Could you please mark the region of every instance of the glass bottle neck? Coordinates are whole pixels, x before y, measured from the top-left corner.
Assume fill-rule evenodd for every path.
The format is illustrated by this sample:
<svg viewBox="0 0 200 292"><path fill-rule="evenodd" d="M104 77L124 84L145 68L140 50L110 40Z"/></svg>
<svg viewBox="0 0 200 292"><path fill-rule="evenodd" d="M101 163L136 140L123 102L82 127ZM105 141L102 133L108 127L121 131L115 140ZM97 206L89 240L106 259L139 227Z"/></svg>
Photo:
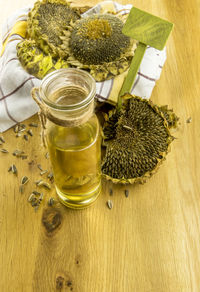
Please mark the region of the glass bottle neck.
<svg viewBox="0 0 200 292"><path fill-rule="evenodd" d="M84 123L92 116L94 108L94 98L96 91L96 85L94 80L90 74L85 71L73 68L66 69L57 70L47 75L42 81L41 85L39 89L39 95L42 100L47 113L48 113L47 118L54 122L58 124L60 123L64 125L69 126L78 125Z"/></svg>

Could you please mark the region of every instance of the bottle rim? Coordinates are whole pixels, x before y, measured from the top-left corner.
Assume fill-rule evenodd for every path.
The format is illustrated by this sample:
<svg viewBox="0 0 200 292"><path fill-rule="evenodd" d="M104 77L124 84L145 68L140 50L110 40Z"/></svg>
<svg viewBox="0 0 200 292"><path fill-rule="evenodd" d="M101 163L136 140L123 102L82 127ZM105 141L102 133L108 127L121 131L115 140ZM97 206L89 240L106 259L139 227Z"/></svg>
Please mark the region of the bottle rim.
<svg viewBox="0 0 200 292"><path fill-rule="evenodd" d="M74 68L61 68L63 69L58 69L46 75L42 80L39 89L39 93L40 97L44 103L50 107L55 110L62 111L67 111L67 110L71 111L81 109L88 106L94 99L94 97L96 93L96 83L93 77L86 71L80 69ZM90 88L90 90L88 94L84 99L79 102L73 104L65 105L57 103L49 99L47 94L46 92L48 88L52 82L56 82L57 78L63 78L69 76L73 76L71 75L84 79L89 84Z"/></svg>

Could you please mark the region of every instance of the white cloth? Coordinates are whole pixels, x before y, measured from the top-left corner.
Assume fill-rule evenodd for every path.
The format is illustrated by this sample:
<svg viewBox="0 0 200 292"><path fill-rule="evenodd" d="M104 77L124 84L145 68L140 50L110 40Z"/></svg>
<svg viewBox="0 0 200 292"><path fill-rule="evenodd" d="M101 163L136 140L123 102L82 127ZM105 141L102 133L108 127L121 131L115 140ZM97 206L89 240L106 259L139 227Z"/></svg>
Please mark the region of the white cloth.
<svg viewBox="0 0 200 292"><path fill-rule="evenodd" d="M29 6L18 10L14 14L9 17L3 27L3 44L7 38L6 46L0 59L0 133L8 129L17 123L21 122L38 112L38 107L32 98L30 92L32 88L40 86L40 80L26 72L22 67L17 57L16 46L23 38L15 33L12 33L12 29L15 24L20 21L26 20L28 13L33 8ZM166 59L166 50L160 51L150 47L148 47L143 58L142 62L134 83L131 93L144 98L150 98L151 94L156 82L159 78ZM97 92L97 98L101 101L109 101L109 95L112 89L114 83L113 79L102 82L96 82ZM130 5L122 5L115 2L112 2L116 11L121 11L122 14L129 13L132 6ZM87 14L98 13L101 8L103 1L85 13ZM112 1L106 1L108 3Z"/></svg>

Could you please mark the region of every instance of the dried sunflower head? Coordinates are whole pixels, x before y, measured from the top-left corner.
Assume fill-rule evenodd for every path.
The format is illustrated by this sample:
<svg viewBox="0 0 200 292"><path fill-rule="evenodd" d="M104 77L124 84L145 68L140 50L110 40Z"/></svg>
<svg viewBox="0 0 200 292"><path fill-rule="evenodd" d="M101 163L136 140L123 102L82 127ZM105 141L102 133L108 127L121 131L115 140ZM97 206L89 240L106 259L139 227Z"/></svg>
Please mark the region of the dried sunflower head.
<svg viewBox="0 0 200 292"><path fill-rule="evenodd" d="M64 0L43 0L41 1L37 1L28 16L27 25L27 29L28 37L35 40L37 44L46 54L51 53L55 58L56 56L65 57L67 53L61 48L62 42L60 38L64 29L66 30L70 22L76 21L80 16L78 9L72 8L68 2Z"/></svg>
<svg viewBox="0 0 200 292"><path fill-rule="evenodd" d="M44 54L42 50L38 48L35 41L33 40L25 40L17 44L17 55L19 59L19 60L24 68L29 74L33 75L38 78L41 79L47 74L57 69L63 68L67 68L68 67L68 63L64 60L60 59L56 60L49 54L48 55Z"/></svg>
<svg viewBox="0 0 200 292"><path fill-rule="evenodd" d="M128 94L124 96L125 101L120 112L116 109L110 112L108 116L103 130L104 134L104 140L106 148L106 153L102 165L102 173L105 178L111 180L115 183L126 183L143 182L155 172L164 159L169 150L169 146L173 139L169 131L169 125L162 112L162 109L158 107L151 102Z"/></svg>
<svg viewBox="0 0 200 292"><path fill-rule="evenodd" d="M70 53L68 60L71 65L81 68L89 69L91 75L95 78L96 81L102 81L108 79L125 71L129 66L136 47L136 41L132 40L128 37L122 34L123 21L118 16L110 14L97 14L88 16L81 19L72 24L70 32L64 32L61 38L63 43L62 48Z"/></svg>

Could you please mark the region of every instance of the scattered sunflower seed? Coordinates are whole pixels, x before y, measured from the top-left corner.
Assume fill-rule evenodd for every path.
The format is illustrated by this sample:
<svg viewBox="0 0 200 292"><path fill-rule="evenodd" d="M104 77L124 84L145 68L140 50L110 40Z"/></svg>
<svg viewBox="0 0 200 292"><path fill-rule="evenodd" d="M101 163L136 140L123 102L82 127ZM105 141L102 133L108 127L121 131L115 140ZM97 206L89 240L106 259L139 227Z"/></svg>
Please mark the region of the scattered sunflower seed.
<svg viewBox="0 0 200 292"><path fill-rule="evenodd" d="M41 184L42 180L41 178L40 180L36 181L35 182L36 185L39 185L40 182Z"/></svg>
<svg viewBox="0 0 200 292"><path fill-rule="evenodd" d="M108 200L107 203L108 208L111 209L113 208L113 202L110 200Z"/></svg>
<svg viewBox="0 0 200 292"><path fill-rule="evenodd" d="M13 164L11 167L11 169L13 173L13 174L17 175L18 172L16 166Z"/></svg>
<svg viewBox="0 0 200 292"><path fill-rule="evenodd" d="M38 196L42 195L41 194L40 192L34 191L33 190L32 194Z"/></svg>
<svg viewBox="0 0 200 292"><path fill-rule="evenodd" d="M45 158L48 159L49 157L49 155L48 151L45 155Z"/></svg>
<svg viewBox="0 0 200 292"><path fill-rule="evenodd" d="M8 150L4 149L0 149L0 152L5 153L9 153Z"/></svg>
<svg viewBox="0 0 200 292"><path fill-rule="evenodd" d="M21 182L22 185L26 185L24 184L28 183L29 179L27 176L23 176L25 177L22 177Z"/></svg>
<svg viewBox="0 0 200 292"><path fill-rule="evenodd" d="M51 188L51 186L46 182L42 181L37 184L38 186L45 187L45 188L50 190Z"/></svg>
<svg viewBox="0 0 200 292"><path fill-rule="evenodd" d="M54 198L52 196L48 201L48 205L51 206L53 206L55 202Z"/></svg>
<svg viewBox="0 0 200 292"><path fill-rule="evenodd" d="M19 190L22 195L24 192L24 186L22 185L20 185Z"/></svg>
<svg viewBox="0 0 200 292"><path fill-rule="evenodd" d="M26 132L31 136L33 136L33 133L31 129L30 129Z"/></svg>
<svg viewBox="0 0 200 292"><path fill-rule="evenodd" d="M18 133L19 129L19 125L17 124L14 128L14 132L17 133Z"/></svg>
<svg viewBox="0 0 200 292"><path fill-rule="evenodd" d="M22 160L27 159L28 156L27 155L23 155L21 156Z"/></svg>
<svg viewBox="0 0 200 292"><path fill-rule="evenodd" d="M38 206L38 203L37 198L33 198L31 202L32 207Z"/></svg>
<svg viewBox="0 0 200 292"><path fill-rule="evenodd" d="M25 131L26 127L26 125L24 124L17 124L14 128L14 132L17 133L19 133Z"/></svg>
<svg viewBox="0 0 200 292"><path fill-rule="evenodd" d="M8 169L8 172L12 171L12 167L11 165Z"/></svg>
<svg viewBox="0 0 200 292"><path fill-rule="evenodd" d="M190 116L186 121L186 123L191 123L192 119Z"/></svg>
<svg viewBox="0 0 200 292"><path fill-rule="evenodd" d="M32 202L32 201L34 198L34 194L32 192L28 199L28 202Z"/></svg>
<svg viewBox="0 0 200 292"><path fill-rule="evenodd" d="M113 194L113 189L110 189L109 191L109 195L112 196Z"/></svg>
<svg viewBox="0 0 200 292"><path fill-rule="evenodd" d="M129 190L125 190L125 197L128 197L129 195Z"/></svg>
<svg viewBox="0 0 200 292"><path fill-rule="evenodd" d="M54 177L52 172L50 172L47 177L52 183L54 181Z"/></svg>
<svg viewBox="0 0 200 292"><path fill-rule="evenodd" d="M24 151L19 150L15 150L12 154L14 155L12 156L21 157L24 153Z"/></svg>
<svg viewBox="0 0 200 292"><path fill-rule="evenodd" d="M41 193L39 199L38 199L40 203L42 201L44 196L43 193Z"/></svg>
<svg viewBox="0 0 200 292"><path fill-rule="evenodd" d="M42 167L39 163L37 166L41 172L42 171L43 171Z"/></svg>
<svg viewBox="0 0 200 292"><path fill-rule="evenodd" d="M21 133L18 133L17 132L16 137L20 137L21 135Z"/></svg>
<svg viewBox="0 0 200 292"><path fill-rule="evenodd" d="M26 135L23 136L26 141L28 141L28 135L24 134Z"/></svg>
<svg viewBox="0 0 200 292"><path fill-rule="evenodd" d="M5 143L5 141L3 137L4 136L0 136L0 141L3 143Z"/></svg>
<svg viewBox="0 0 200 292"><path fill-rule="evenodd" d="M43 170L45 171L41 171L40 174L41 176L49 171L47 170Z"/></svg>
<svg viewBox="0 0 200 292"><path fill-rule="evenodd" d="M36 123L30 123L29 126L32 127L38 127L38 124Z"/></svg>

